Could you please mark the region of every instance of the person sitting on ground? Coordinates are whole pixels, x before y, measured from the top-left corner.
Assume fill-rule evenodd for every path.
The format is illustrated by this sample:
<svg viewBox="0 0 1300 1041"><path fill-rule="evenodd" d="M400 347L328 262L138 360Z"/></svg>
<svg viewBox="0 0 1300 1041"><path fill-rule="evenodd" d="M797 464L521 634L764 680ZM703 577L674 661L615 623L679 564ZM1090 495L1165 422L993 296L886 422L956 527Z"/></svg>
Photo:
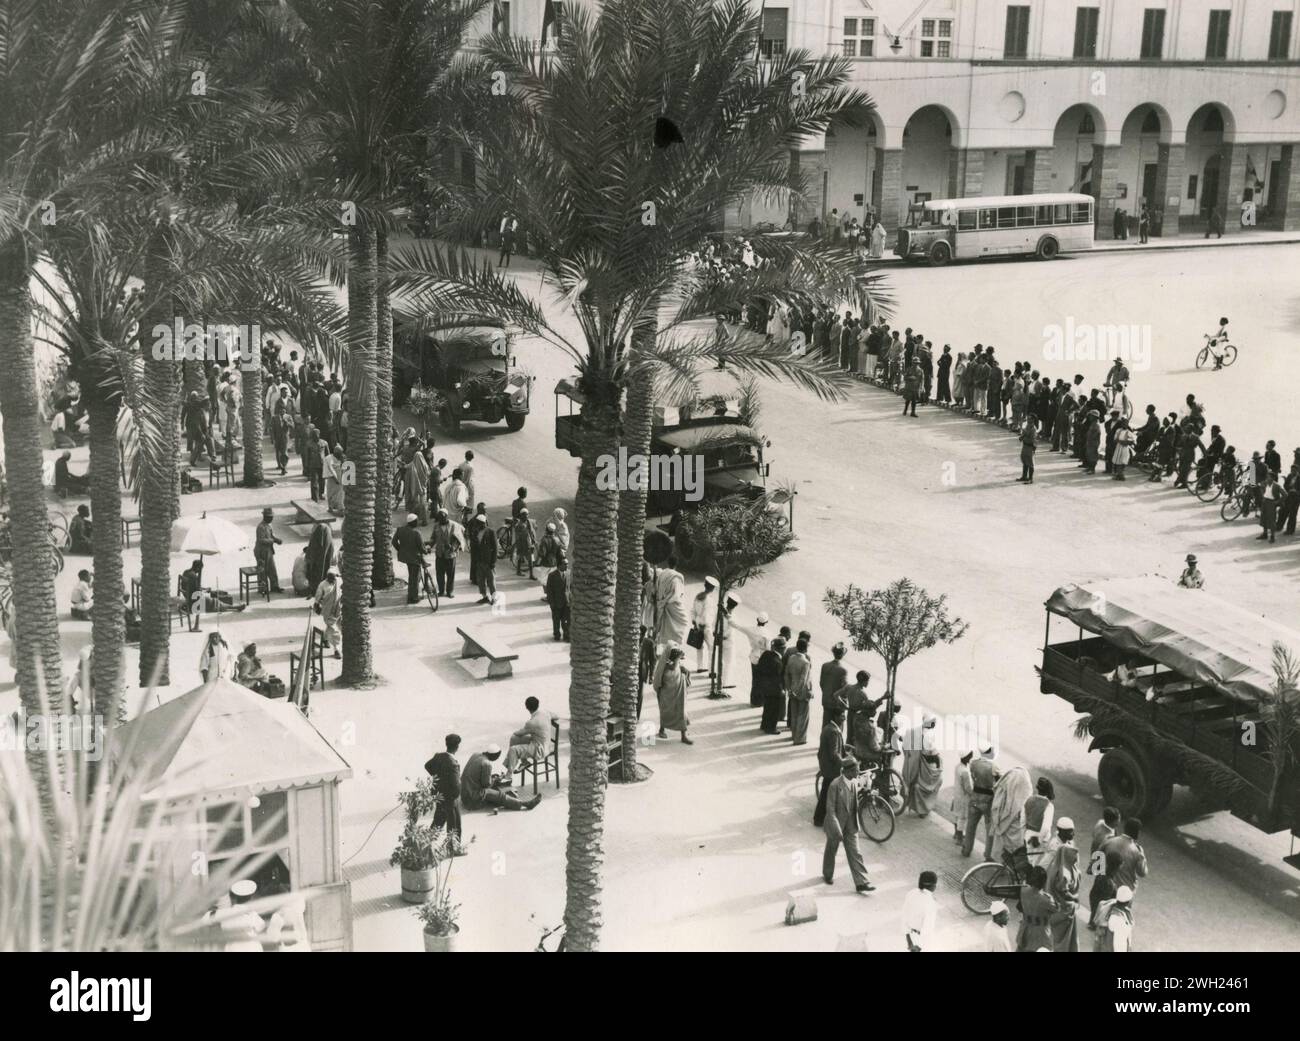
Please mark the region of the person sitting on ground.
<svg viewBox="0 0 1300 1041"><path fill-rule="evenodd" d="M72 473L69 468L71 452L64 450L56 460L54 466L54 488L57 494L64 497L71 495L83 495L87 493L89 479L86 474L78 475Z"/></svg>
<svg viewBox="0 0 1300 1041"><path fill-rule="evenodd" d="M270 678L257 654L257 643L248 643L236 660L235 667L235 681L259 693L263 692L264 684Z"/></svg>
<svg viewBox="0 0 1300 1041"><path fill-rule="evenodd" d="M90 511L89 506L82 504L77 507L77 511L69 527L70 553L77 555L87 555L92 553L93 523L90 518Z"/></svg>
<svg viewBox="0 0 1300 1041"><path fill-rule="evenodd" d="M72 592L71 601L71 613L72 619L90 621L93 607L93 576L91 572L83 569L78 572L78 581Z"/></svg>
<svg viewBox="0 0 1300 1041"><path fill-rule="evenodd" d="M1198 561L1196 555L1190 554L1186 557L1187 566L1182 573L1178 583L1181 587L1193 589L1201 589L1204 585L1204 578L1198 567Z"/></svg>
<svg viewBox="0 0 1300 1041"><path fill-rule="evenodd" d="M497 744L490 744L484 751L473 754L468 761L461 776L461 804L467 810L475 810L487 807L492 809L494 813L501 809L516 811L533 809L541 800L540 793L527 800L521 800L517 793L508 787L508 778L496 778L493 766L501 757L501 750Z"/></svg>
<svg viewBox="0 0 1300 1041"><path fill-rule="evenodd" d="M523 726L511 735L506 753L505 764L506 774L512 776L524 763L543 759L548 752L552 736L552 728L555 718L552 713L541 709L539 699L531 695L525 702L525 708L531 714Z"/></svg>

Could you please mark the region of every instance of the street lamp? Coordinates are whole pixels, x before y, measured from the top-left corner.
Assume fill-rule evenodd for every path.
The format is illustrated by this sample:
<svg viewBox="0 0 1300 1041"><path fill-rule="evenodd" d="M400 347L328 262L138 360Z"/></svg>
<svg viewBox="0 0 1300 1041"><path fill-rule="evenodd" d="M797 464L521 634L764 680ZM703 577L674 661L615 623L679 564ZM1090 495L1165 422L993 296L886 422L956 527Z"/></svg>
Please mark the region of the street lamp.
<svg viewBox="0 0 1300 1041"><path fill-rule="evenodd" d="M894 54L898 54L902 48L901 38L896 34L893 37L890 44L890 49Z"/></svg>

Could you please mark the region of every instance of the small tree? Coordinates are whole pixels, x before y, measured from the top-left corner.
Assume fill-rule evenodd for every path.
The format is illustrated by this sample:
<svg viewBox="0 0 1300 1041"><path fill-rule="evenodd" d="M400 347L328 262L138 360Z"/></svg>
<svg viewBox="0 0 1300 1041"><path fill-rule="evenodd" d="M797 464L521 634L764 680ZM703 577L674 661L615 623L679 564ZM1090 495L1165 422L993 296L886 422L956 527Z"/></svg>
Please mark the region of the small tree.
<svg viewBox="0 0 1300 1041"><path fill-rule="evenodd" d="M780 557L791 548L794 538L783 515L770 509L765 497L749 502L735 499L703 504L696 513L683 518L683 526L694 548L693 559L718 579L719 585L711 664L710 697L716 699L729 697L724 692L725 657L722 636L724 625L724 605L729 592L742 586L762 573L765 567Z"/></svg>
<svg viewBox="0 0 1300 1041"><path fill-rule="evenodd" d="M1270 820L1276 820L1284 801L1286 779L1293 770L1297 759L1297 744L1300 737L1300 664L1291 650L1279 642L1273 642L1274 683L1271 689L1271 697L1265 709L1265 723L1269 736L1268 757L1273 768L1273 780L1270 788L1268 806Z"/></svg>
<svg viewBox="0 0 1300 1041"><path fill-rule="evenodd" d="M436 419L443 402L443 398L435 389L428 387L422 381L416 383L411 389L407 404L408 409L421 421L423 429L423 437L427 440L430 422Z"/></svg>
<svg viewBox="0 0 1300 1041"><path fill-rule="evenodd" d="M968 624L959 618L949 618L945 596L933 597L908 579L902 578L883 589L867 592L851 584L841 592L828 588L824 601L827 610L847 632L855 650L874 652L885 661L886 669L886 696L890 718L895 712L896 683L899 666L915 654L938 644L955 642L968 630Z"/></svg>

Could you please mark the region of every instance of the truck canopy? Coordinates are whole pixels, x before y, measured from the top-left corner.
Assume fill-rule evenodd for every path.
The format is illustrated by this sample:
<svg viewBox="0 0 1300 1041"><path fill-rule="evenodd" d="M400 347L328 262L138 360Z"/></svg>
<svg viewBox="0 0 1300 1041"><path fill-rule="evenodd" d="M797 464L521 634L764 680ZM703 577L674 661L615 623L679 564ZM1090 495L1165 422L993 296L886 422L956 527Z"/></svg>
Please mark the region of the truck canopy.
<svg viewBox="0 0 1300 1041"><path fill-rule="evenodd" d="M1278 641L1300 655L1300 633L1202 591L1183 588L1163 577L1144 577L1068 585L1057 589L1046 602L1046 608L1120 648L1148 658L1252 707L1272 700L1272 644Z"/></svg>

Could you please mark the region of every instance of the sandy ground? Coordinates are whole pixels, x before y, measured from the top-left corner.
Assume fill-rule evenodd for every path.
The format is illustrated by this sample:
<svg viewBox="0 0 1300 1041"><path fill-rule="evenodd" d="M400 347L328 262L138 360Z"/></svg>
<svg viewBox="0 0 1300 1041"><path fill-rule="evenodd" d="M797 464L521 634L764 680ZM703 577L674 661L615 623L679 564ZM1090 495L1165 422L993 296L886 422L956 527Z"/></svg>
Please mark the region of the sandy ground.
<svg viewBox="0 0 1300 1041"><path fill-rule="evenodd" d="M1230 525L1183 492L1086 476L1042 453L1035 486L1018 485L1017 445L1010 435L932 408L903 420L898 399L874 388L856 387L841 405L815 406L798 392L775 386L762 396L775 478L798 481L795 523L799 549L745 589L741 620L764 608L780 623L814 631L818 665L840 633L819 607L825 588L851 581L870 587L907 575L950 602L973 627L956 646L931 650L905 667L900 684L906 704L995 716L1005 763L1022 762L1057 782L1058 810L1086 829L1096 817L1095 757L1070 736L1070 707L1039 694L1033 669L1043 637L1042 600L1065 581L1153 572L1176 577L1186 551L1197 552L1213 592L1300 629L1293 593L1300 542L1261 546L1245 521ZM742 688L731 702L691 697L693 747L662 741L642 750L655 775L649 785L609 790L604 944L611 949L833 949L843 937L867 933L872 949L902 949L897 913L920 868L941 871L942 945L970 950L983 923L962 911L954 887L964 867L940 818L902 820L890 843L864 850L878 892L867 899L853 895L842 859L833 891L819 882L821 835L810 823L816 750L760 735ZM1273 246L1150 254L1114 253L1051 263L999 262L942 269L890 268L900 323L924 329L937 342L998 344L1005 357L1038 359L1041 326L1073 314L1080 321L1148 324L1163 331L1141 386L1162 407L1193 389L1241 449L1274 435L1290 453L1289 357L1297 345L1299 246ZM563 716L567 699L567 654L551 639L547 609L527 581L504 576L505 611L491 620L522 653L513 679L482 681L483 666L459 662L457 623L489 617L466 590L433 616L395 591L380 595L375 641L383 685L368 693L331 689L313 694L312 719L352 764L356 775L345 786L343 851L354 890L356 946L361 949L420 949L419 925L397 898L398 876L386 861L398 828L395 795L453 728L465 738L461 758L490 741L502 743L524 718L523 699L533 693ZM1289 849L1286 836L1266 837L1222 813L1208 814L1184 791L1145 837L1153 873L1142 889L1138 941L1144 950L1300 949L1300 877L1279 860ZM552 783L532 814L466 815L474 850L454 867L464 948L527 949L562 916L565 794ZM469 427L437 450L451 459L473 446L489 506L502 513L520 483L546 511L572 496L575 462L554 449L552 386L568 369L558 354L521 343L520 358L538 377L529 423L521 433ZM231 646L256 638L269 668L287 677L287 654L301 638L305 602L287 596L222 622ZM263 504L289 519L287 501L306 495L305 481L292 475L269 490L206 492L183 500L187 515L207 508L251 531ZM1227 374L1188 373L1196 335L1222 313L1231 315L1244 358ZM195 684L203 635L173 634L173 684L161 697L175 696ZM807 886L819 894L820 921L796 929L780 925L787 895ZM64 624L69 658L89 639L89 624ZM78 563L71 557L59 585L65 601ZM537 273L523 266L517 276L526 289L539 289ZM17 705L13 685L0 686L0 710ZM138 574L138 548L126 550L127 575ZM296 550L289 544L279 554L284 575ZM881 675L879 661L858 662Z"/></svg>

